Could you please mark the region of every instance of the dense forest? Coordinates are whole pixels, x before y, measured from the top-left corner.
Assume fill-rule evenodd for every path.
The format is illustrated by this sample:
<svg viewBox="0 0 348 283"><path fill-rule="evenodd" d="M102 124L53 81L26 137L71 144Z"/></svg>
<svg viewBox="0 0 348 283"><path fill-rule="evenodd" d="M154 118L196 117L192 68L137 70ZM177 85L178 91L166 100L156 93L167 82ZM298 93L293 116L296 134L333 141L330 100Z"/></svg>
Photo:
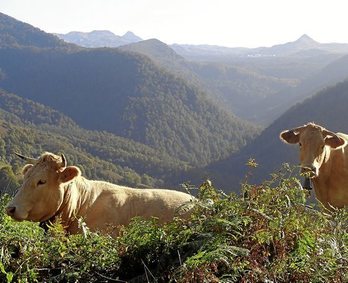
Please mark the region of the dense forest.
<svg viewBox="0 0 348 283"><path fill-rule="evenodd" d="M176 159L165 153L128 139L116 136L107 132L94 131L82 129L68 117L48 107L0 90L0 113L2 148L0 152L1 159L14 167L15 172L19 173L19 168L22 164L13 153L17 152L36 157L44 151L62 152L67 155L69 163L80 166L86 176L90 178L106 179L113 182L136 186L142 185L153 186L173 185L178 186L174 177L178 177L179 172L184 171L190 168L189 164Z"/></svg>
<svg viewBox="0 0 348 283"><path fill-rule="evenodd" d="M205 165L209 162L225 157L251 140L258 133L257 128L223 111L213 103L197 88L159 69L146 58L110 49L97 49L66 53L65 50L48 50L16 49L0 49L0 66L6 77L0 82L0 86L9 91L50 106L66 114L82 127L94 130L105 130L165 151L174 157L196 165Z"/></svg>
<svg viewBox="0 0 348 283"><path fill-rule="evenodd" d="M43 151L64 152L70 161L82 167L84 173L90 178L98 178L134 186L147 186L176 187L186 179L188 170L194 167L202 167L212 162L228 156L252 140L259 132L259 128L223 110L213 102L197 84L189 82L162 68L148 57L131 52L108 48L87 49L63 42L56 37L5 15L0 13L2 37L0 44L0 86L3 90L0 94L2 122L4 130L1 137L6 146L2 156L5 163L13 166L13 170L17 175L20 165L12 154L16 151L37 157Z"/></svg>

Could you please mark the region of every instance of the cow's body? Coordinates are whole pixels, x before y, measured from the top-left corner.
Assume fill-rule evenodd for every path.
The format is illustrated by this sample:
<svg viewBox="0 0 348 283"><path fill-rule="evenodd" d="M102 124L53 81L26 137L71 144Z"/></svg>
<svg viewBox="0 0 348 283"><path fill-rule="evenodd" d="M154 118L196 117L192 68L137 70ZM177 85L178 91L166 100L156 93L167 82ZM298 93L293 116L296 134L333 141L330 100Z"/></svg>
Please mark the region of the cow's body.
<svg viewBox="0 0 348 283"><path fill-rule="evenodd" d="M332 207L341 208L348 205L348 150L347 145L348 139L348 135L340 133L333 133L320 126L310 123L309 124L290 130L283 131L280 136L285 142L293 144L298 143L300 146L300 159L302 172L310 176L313 183L317 199L327 208L331 209Z"/></svg>
<svg viewBox="0 0 348 283"><path fill-rule="evenodd" d="M183 203L188 202L193 199L190 195L180 192L170 190L154 189L137 189L115 185L107 182L88 180L80 176L78 179L71 183L66 191L62 205L61 217L62 223L68 232L73 233L79 232L78 223L77 219L82 218L92 231L99 231L108 233L112 231L117 234L117 226L129 224L131 218L138 216L146 218L157 217L161 223L167 222L173 219L177 210Z"/></svg>
<svg viewBox="0 0 348 283"><path fill-rule="evenodd" d="M7 213L16 220L26 220L44 222L59 217L66 231L77 234L80 230L78 222L81 218L91 230L114 235L118 234L120 225L127 225L133 217L138 216L146 218L157 217L162 224L174 218L177 208L193 199L186 193L171 190L151 189L136 189L120 186L106 182L89 180L80 175L80 171L77 167L61 165L60 157L47 152L34 164L24 168L24 182L19 191L7 208Z"/></svg>

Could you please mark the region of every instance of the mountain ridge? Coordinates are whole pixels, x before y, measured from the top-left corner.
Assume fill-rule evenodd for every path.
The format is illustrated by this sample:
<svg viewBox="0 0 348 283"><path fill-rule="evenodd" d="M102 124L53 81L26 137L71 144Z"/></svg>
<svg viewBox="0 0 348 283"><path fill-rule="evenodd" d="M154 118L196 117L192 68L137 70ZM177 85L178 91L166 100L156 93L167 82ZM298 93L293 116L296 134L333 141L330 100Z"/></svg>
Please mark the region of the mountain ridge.
<svg viewBox="0 0 348 283"><path fill-rule="evenodd" d="M91 48L110 47L117 47L137 42L142 41L142 39L130 31L126 32L123 36L116 35L112 32L108 30L94 30L90 32L82 32L74 31L64 34L54 34L61 39L67 42L79 45L83 47Z"/></svg>
<svg viewBox="0 0 348 283"><path fill-rule="evenodd" d="M123 51L115 48L80 48L69 51L57 48L37 48L20 47L0 49L1 87L8 91L43 104L60 111L71 118L80 126L91 130L108 131L117 135L142 143L159 150L165 150L170 156L193 165L203 165L222 158L232 152L237 150L258 133L257 127L221 109L208 98L205 92L186 81L160 68L146 56ZM40 32L43 37L48 34Z"/></svg>
<svg viewBox="0 0 348 283"><path fill-rule="evenodd" d="M227 57L256 57L279 56L286 56L300 54L300 52L307 50L319 50L324 52L343 53L348 53L348 43L319 43L306 34L304 34L296 40L284 43L277 44L270 47L258 47L254 48L238 47L227 47L212 45L206 45L174 44L170 46L180 55L188 59L203 60L215 60Z"/></svg>
<svg viewBox="0 0 348 283"><path fill-rule="evenodd" d="M67 43L53 35L45 33L41 30L33 26L23 22L17 20L7 15L0 12L0 47L4 48L9 47L26 47L49 48L76 48L77 46Z"/></svg>

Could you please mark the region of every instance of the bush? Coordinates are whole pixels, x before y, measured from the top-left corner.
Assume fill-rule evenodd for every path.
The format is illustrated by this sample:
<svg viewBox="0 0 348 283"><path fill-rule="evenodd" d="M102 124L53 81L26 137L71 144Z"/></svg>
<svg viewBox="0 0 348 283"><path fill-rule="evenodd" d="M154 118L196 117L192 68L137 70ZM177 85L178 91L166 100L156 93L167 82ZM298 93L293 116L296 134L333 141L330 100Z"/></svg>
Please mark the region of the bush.
<svg viewBox="0 0 348 283"><path fill-rule="evenodd" d="M115 239L86 231L83 235L66 236L60 225L56 224L45 234L37 224L25 222L17 223L2 214L0 218L0 281L7 282L15 281L24 282L114 282L120 280L131 282L348 282L348 209L343 209L330 212L306 205L307 193L300 189L298 180L291 176L291 171L287 171L273 175L271 180L259 185L243 184L243 194L239 196L235 194L227 195L216 189L207 181L198 188L197 197L194 203L191 216L186 219L177 218L165 225L158 225L157 219L146 220L135 217L130 224L122 229L119 238ZM8 196L1 199L1 208L8 200Z"/></svg>

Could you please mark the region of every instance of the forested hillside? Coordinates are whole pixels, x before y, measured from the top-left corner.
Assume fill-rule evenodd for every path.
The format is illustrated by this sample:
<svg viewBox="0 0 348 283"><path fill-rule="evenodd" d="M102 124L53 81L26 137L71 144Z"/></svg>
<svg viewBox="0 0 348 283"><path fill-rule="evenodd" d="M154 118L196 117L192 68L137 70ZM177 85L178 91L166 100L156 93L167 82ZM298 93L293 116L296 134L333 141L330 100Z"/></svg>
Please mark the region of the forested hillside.
<svg viewBox="0 0 348 283"><path fill-rule="evenodd" d="M254 158L259 165L253 172L252 179L258 182L265 179L265 176L280 168L282 163L287 162L294 165L299 163L298 147L287 145L280 141L279 136L280 132L286 129L290 129L310 122L314 122L323 126L333 132L343 132L348 133L348 111L345 110L348 103L348 79L334 86L326 88L318 93L314 96L307 99L302 103L294 106L273 123L266 129L251 143L246 147L242 149L239 153L235 154L223 161L218 162L208 167L208 175L211 175L223 188L232 189L238 187L238 183L243 180L249 170L246 165L249 158Z"/></svg>
<svg viewBox="0 0 348 283"><path fill-rule="evenodd" d="M0 90L0 119L1 129L0 134L1 140L0 157L4 163L1 170L8 170L9 164L18 175L23 162L14 155L15 151L26 155L36 157L44 151L60 152L66 155L70 164L74 164L80 166L87 177L108 180L116 183L137 186L179 186L175 179L180 172L190 168L188 164L171 157L167 154L128 139L116 136L107 132L89 131L78 127L71 119L48 107ZM7 178L2 182L0 177L1 184L6 186ZM17 178L13 178L14 183Z"/></svg>
<svg viewBox="0 0 348 283"><path fill-rule="evenodd" d="M250 56L232 52L229 48L207 47L207 51L216 57L201 61L182 57L173 50L180 52L177 45L169 46L156 39L147 40L120 47L119 49L146 55L164 69L186 80L205 90L208 96L226 110L233 113L242 118L263 125L268 125L292 105L303 100L307 96L320 89L319 87L340 81L344 73L340 67L337 59L345 55L342 53L321 50L323 44L315 43L316 49L308 49L309 39L302 36L299 40L270 48L265 48L264 52L269 55L257 56L259 49L252 49L248 51L256 56ZM277 50L277 56L270 55L273 50ZM201 49L197 46L195 50L199 53ZM329 66L325 67L331 63L329 72Z"/></svg>
<svg viewBox="0 0 348 283"><path fill-rule="evenodd" d="M172 156L197 165L203 165L213 160L217 160L242 147L258 133L254 127L223 111L209 101L205 94L195 87L158 68L149 60L143 57L110 49L83 50L69 53L58 49L37 50L22 48L0 49L0 67L4 75L0 83L1 87L12 92L50 106L66 114L83 127L95 130L106 130L168 152Z"/></svg>

